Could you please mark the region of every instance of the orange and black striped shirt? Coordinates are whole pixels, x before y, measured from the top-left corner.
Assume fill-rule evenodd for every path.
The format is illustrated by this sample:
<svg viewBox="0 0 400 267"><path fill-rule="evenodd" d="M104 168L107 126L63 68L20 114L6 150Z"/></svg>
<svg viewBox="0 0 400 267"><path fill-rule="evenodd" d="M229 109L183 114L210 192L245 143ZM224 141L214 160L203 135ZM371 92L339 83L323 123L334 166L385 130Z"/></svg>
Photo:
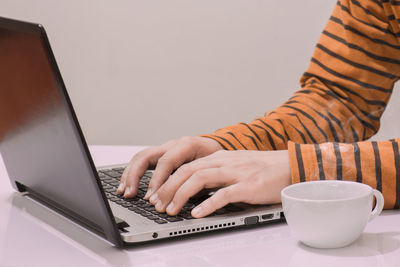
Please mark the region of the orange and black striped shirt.
<svg viewBox="0 0 400 267"><path fill-rule="evenodd" d="M217 130L214 134L205 135L219 142L225 149L272 150L288 149L289 153L293 183L310 180L329 179L350 180L365 183L381 191L385 197L385 209L400 208L400 156L399 139L384 141L366 141L379 130L380 118L390 98L394 84L400 75L400 1L386 0L339 0L317 44L308 69L302 76L300 80L301 89L295 92L291 98L276 109L271 111L249 123L242 123Z"/></svg>

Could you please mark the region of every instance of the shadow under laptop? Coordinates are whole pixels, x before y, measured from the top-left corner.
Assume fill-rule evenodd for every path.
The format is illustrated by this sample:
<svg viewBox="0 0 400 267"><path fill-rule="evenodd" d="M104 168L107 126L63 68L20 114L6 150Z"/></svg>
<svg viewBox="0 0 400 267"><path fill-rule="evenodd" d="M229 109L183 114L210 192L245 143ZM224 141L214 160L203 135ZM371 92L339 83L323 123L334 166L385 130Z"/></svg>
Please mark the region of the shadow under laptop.
<svg viewBox="0 0 400 267"><path fill-rule="evenodd" d="M3 249L1 253L2 264L6 266L31 266L32 262L37 266L102 266L106 265L119 266L132 266L131 260L124 250L118 249L106 241L101 239L80 226L34 201L23 196L19 193L13 193L9 199L12 205L9 216Z"/></svg>

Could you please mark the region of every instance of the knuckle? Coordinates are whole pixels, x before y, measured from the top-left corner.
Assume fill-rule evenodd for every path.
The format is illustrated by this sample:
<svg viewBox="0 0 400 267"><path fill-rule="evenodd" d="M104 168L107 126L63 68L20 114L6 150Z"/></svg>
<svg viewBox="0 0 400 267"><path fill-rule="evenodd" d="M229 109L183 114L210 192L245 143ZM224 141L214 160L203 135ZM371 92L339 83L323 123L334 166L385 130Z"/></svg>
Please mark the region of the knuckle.
<svg viewBox="0 0 400 267"><path fill-rule="evenodd" d="M166 165L170 164L171 161L169 157L165 156L163 156L158 160L157 165Z"/></svg>
<svg viewBox="0 0 400 267"><path fill-rule="evenodd" d="M231 196L231 190L230 190L227 188L222 188L224 189L220 189L220 198L225 201L229 201Z"/></svg>
<svg viewBox="0 0 400 267"><path fill-rule="evenodd" d="M211 197L209 198L208 198L205 204L211 209L214 210L218 209L217 208L218 202L215 197Z"/></svg>
<svg viewBox="0 0 400 267"><path fill-rule="evenodd" d="M171 140L170 140L164 143L160 146L159 145L160 149L162 147L169 147L175 144L176 144L177 141L179 141L179 139L173 139Z"/></svg>
<svg viewBox="0 0 400 267"><path fill-rule="evenodd" d="M148 163L148 157L145 155L135 155L130 161L128 165L123 174L127 176L128 174L129 169L136 169L146 167Z"/></svg>
<svg viewBox="0 0 400 267"><path fill-rule="evenodd" d="M142 160L151 152L151 148L147 148L147 149L142 150L137 153L132 157L131 162L136 162L134 161Z"/></svg>
<svg viewBox="0 0 400 267"><path fill-rule="evenodd" d="M195 137L191 136L184 136L179 139L179 143L183 145L184 146L193 146L195 142Z"/></svg>
<svg viewBox="0 0 400 267"><path fill-rule="evenodd" d="M186 164L181 165L178 169L177 171L179 173L177 174L184 175L188 173L191 173L193 168L192 168L191 164L186 163Z"/></svg>
<svg viewBox="0 0 400 267"><path fill-rule="evenodd" d="M191 179L193 179L197 181L199 181L203 180L207 177L208 177L207 173L208 173L206 169L202 169L197 171L192 175Z"/></svg>

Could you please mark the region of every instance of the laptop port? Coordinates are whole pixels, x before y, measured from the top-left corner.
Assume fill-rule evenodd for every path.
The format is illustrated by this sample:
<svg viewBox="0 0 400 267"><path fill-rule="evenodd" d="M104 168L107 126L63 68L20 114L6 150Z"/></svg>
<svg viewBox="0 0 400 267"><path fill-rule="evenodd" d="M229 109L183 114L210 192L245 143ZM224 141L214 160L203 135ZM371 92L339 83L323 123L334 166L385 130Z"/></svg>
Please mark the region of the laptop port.
<svg viewBox="0 0 400 267"><path fill-rule="evenodd" d="M274 216L274 214L265 214L260 217L264 220L272 219Z"/></svg>
<svg viewBox="0 0 400 267"><path fill-rule="evenodd" d="M257 224L259 220L258 216L248 216L250 217L246 217L244 220L245 225L250 225Z"/></svg>

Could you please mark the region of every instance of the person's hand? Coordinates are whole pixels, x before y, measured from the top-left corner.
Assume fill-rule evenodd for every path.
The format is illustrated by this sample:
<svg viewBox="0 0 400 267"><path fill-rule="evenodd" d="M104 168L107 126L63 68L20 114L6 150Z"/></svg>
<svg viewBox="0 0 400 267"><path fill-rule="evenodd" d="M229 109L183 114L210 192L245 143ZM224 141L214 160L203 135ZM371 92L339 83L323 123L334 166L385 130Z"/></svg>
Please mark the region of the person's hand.
<svg viewBox="0 0 400 267"><path fill-rule="evenodd" d="M183 164L211 154L219 150L223 149L221 145L212 139L203 137L183 137L176 140L172 140L159 146L148 148L138 153L133 157L122 175L120 184L117 191L118 194L123 194L127 198L135 196L137 194L139 181L147 169L156 167L155 168L145 199L148 199L152 194L152 193L157 191L162 184L166 181L173 171Z"/></svg>
<svg viewBox="0 0 400 267"><path fill-rule="evenodd" d="M209 155L185 164L178 168L153 194L150 198L150 202L155 205L156 210L160 212L166 212L170 215L176 215L190 198L200 191L205 188L220 188L215 193L192 210L192 216L197 218L206 216L229 203L242 202L253 204L266 204L281 203L281 198L280 193L283 188L291 183L290 175L289 156L287 150L277 151L225 151L221 150Z"/></svg>

